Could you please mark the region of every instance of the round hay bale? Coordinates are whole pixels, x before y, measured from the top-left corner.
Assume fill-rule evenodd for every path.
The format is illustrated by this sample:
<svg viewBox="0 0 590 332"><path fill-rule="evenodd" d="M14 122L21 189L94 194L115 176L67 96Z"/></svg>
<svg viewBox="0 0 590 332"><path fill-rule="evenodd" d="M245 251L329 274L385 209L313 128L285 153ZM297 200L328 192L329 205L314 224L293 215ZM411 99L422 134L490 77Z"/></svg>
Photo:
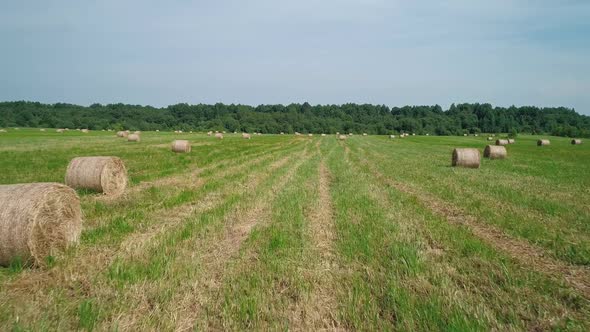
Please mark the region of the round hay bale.
<svg viewBox="0 0 590 332"><path fill-rule="evenodd" d="M96 156L92 157L78 157L71 160L66 171L65 184L75 189L88 189L108 195L116 196L123 193L127 185L127 171L121 159L117 157L106 156Z"/></svg>
<svg viewBox="0 0 590 332"><path fill-rule="evenodd" d="M509 143L510 142L506 139L498 139L495 144L499 146L508 145Z"/></svg>
<svg viewBox="0 0 590 332"><path fill-rule="evenodd" d="M367 133L363 133L363 136L367 136Z"/></svg>
<svg viewBox="0 0 590 332"><path fill-rule="evenodd" d="M353 136L353 135L352 131L350 134L349 132L349 136Z"/></svg>
<svg viewBox="0 0 590 332"><path fill-rule="evenodd" d="M582 140L580 139L572 139L571 142L572 145L578 145L582 144Z"/></svg>
<svg viewBox="0 0 590 332"><path fill-rule="evenodd" d="M480 153L478 149L472 148L457 148L453 150L452 157L452 166L456 166L470 168L479 168L480 164Z"/></svg>
<svg viewBox="0 0 590 332"><path fill-rule="evenodd" d="M223 139L223 134L220 133L216 133L215 136L215 138L219 139Z"/></svg>
<svg viewBox="0 0 590 332"><path fill-rule="evenodd" d="M395 135L389 135L390 140L391 139L395 139Z"/></svg>
<svg viewBox="0 0 590 332"><path fill-rule="evenodd" d="M469 135L467 134L463 134L464 137L467 137Z"/></svg>
<svg viewBox="0 0 590 332"><path fill-rule="evenodd" d="M284 135L284 132L280 132L280 135Z"/></svg>
<svg viewBox="0 0 590 332"><path fill-rule="evenodd" d="M172 142L172 146L171 148L173 152L180 153L187 153L191 151L191 146L189 141L187 140L175 140Z"/></svg>
<svg viewBox="0 0 590 332"><path fill-rule="evenodd" d="M157 129L154 131L158 132L161 131Z"/></svg>
<svg viewBox="0 0 590 332"><path fill-rule="evenodd" d="M81 232L82 216L79 198L74 190L62 184L54 183L32 183L26 184L0 185L0 265L5 266L9 265L15 260L19 260L24 263L41 266L45 264L45 257L57 254L78 241Z"/></svg>
<svg viewBox="0 0 590 332"><path fill-rule="evenodd" d="M309 132L308 137L312 137L313 135L314 134L310 133Z"/></svg>
<svg viewBox="0 0 590 332"><path fill-rule="evenodd" d="M504 146L492 145L487 145L485 149L484 150L484 157L491 159L505 159L507 156L507 151L505 147Z"/></svg>
<svg viewBox="0 0 590 332"><path fill-rule="evenodd" d="M141 141L140 136L139 134L130 134L126 137L128 138L128 142L139 142Z"/></svg>
<svg viewBox="0 0 590 332"><path fill-rule="evenodd" d="M141 131L134 131L134 134L141 134Z"/></svg>
<svg viewBox="0 0 590 332"><path fill-rule="evenodd" d="M347 136L345 135L339 135L338 138L340 140L346 140L347 138Z"/></svg>
<svg viewBox="0 0 590 332"><path fill-rule="evenodd" d="M488 141L492 141L494 139L492 137L488 137L487 139Z"/></svg>
<svg viewBox="0 0 590 332"><path fill-rule="evenodd" d="M128 133L125 131L118 131L117 133L117 137L123 137L123 138L128 136Z"/></svg>
<svg viewBox="0 0 590 332"><path fill-rule="evenodd" d="M336 132L336 135L340 135L340 132Z"/></svg>
<svg viewBox="0 0 590 332"><path fill-rule="evenodd" d="M0 132L4 133L7 132L5 129L0 129Z"/></svg>
<svg viewBox="0 0 590 332"><path fill-rule="evenodd" d="M508 139L508 143L510 144L514 144L515 143L515 139Z"/></svg>
<svg viewBox="0 0 590 332"><path fill-rule="evenodd" d="M245 139L251 139L251 135L247 133L242 133L242 138Z"/></svg>
<svg viewBox="0 0 590 332"><path fill-rule="evenodd" d="M324 133L322 133L321 136L324 137L327 135Z"/></svg>
<svg viewBox="0 0 590 332"><path fill-rule="evenodd" d="M64 129L57 129L56 132L59 133L64 133Z"/></svg>
<svg viewBox="0 0 590 332"><path fill-rule="evenodd" d="M41 132L45 132L47 130L43 128L40 129Z"/></svg>
<svg viewBox="0 0 590 332"><path fill-rule="evenodd" d="M550 141L546 139L540 139L537 141L537 145L540 146L546 146L550 145Z"/></svg>
<svg viewBox="0 0 590 332"><path fill-rule="evenodd" d="M89 133L89 130L87 129L82 129L81 132L84 133Z"/></svg>

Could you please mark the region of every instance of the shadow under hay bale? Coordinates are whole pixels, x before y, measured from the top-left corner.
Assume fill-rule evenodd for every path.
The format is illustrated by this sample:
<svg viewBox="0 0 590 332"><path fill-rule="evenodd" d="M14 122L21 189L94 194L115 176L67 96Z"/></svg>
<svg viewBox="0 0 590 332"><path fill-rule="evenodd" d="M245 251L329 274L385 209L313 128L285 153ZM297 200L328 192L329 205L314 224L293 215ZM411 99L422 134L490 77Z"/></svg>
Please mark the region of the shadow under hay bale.
<svg viewBox="0 0 590 332"><path fill-rule="evenodd" d="M82 215L79 198L74 190L62 184L56 183L33 183L29 184L0 185L0 265L6 266L18 259L26 264L44 266L46 257L55 255L77 242L81 233Z"/></svg>
<svg viewBox="0 0 590 332"><path fill-rule="evenodd" d="M480 153L478 149L472 148L457 148L453 150L452 157L452 167L480 168Z"/></svg>
<svg viewBox="0 0 590 332"><path fill-rule="evenodd" d="M171 148L173 152L180 153L187 153L191 151L191 146L189 141L187 140L176 140L172 142L172 146Z"/></svg>
<svg viewBox="0 0 590 332"><path fill-rule="evenodd" d="M88 189L108 195L116 196L122 194L126 188L128 181L126 169L122 160L116 157L102 157L78 157L71 160L66 171L65 182L67 185L75 189Z"/></svg>
<svg viewBox="0 0 590 332"><path fill-rule="evenodd" d="M485 149L484 150L484 156L485 158L494 159L505 159L507 156L507 151L505 147L504 146L492 145L487 145Z"/></svg>

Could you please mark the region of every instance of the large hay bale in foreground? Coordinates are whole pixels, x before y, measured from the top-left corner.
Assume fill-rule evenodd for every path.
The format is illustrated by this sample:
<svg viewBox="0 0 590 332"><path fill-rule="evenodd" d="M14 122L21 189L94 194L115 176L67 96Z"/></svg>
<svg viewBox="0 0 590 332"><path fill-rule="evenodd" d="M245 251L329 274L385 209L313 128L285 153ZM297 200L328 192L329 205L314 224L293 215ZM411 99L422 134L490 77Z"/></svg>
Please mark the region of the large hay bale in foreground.
<svg viewBox="0 0 590 332"><path fill-rule="evenodd" d="M78 157L71 160L66 171L65 182L69 186L75 189L88 189L103 193L107 195L118 195L123 193L127 185L127 171L121 159L117 157L109 157L96 156L94 157Z"/></svg>
<svg viewBox="0 0 590 332"><path fill-rule="evenodd" d="M582 144L582 140L580 139L572 139L571 142L572 145L578 145Z"/></svg>
<svg viewBox="0 0 590 332"><path fill-rule="evenodd" d="M33 183L29 184L0 185L0 265L6 266L15 260L19 260L25 264L44 265L46 257L55 255L78 241L81 231L82 215L79 198L74 190L62 184L54 183Z"/></svg>
<svg viewBox="0 0 590 332"><path fill-rule="evenodd" d="M540 146L546 146L550 145L550 141L545 139L540 139L537 141L537 145Z"/></svg>
<svg viewBox="0 0 590 332"><path fill-rule="evenodd" d="M506 139L498 139L495 144L499 146L508 145L509 143L510 142Z"/></svg>
<svg viewBox="0 0 590 332"><path fill-rule="evenodd" d="M117 137L123 137L123 138L128 136L128 133L125 131L118 131L117 133Z"/></svg>
<svg viewBox="0 0 590 332"><path fill-rule="evenodd" d="M215 138L219 139L223 139L223 134L220 133L216 133L215 136Z"/></svg>
<svg viewBox="0 0 590 332"><path fill-rule="evenodd" d="M480 164L480 153L478 149L472 148L457 148L453 150L452 157L452 166L455 166L471 168L479 168Z"/></svg>
<svg viewBox="0 0 590 332"><path fill-rule="evenodd" d="M504 146L492 145L487 145L485 149L484 150L484 157L492 159L503 159L507 157L507 151L505 147Z"/></svg>
<svg viewBox="0 0 590 332"><path fill-rule="evenodd" d="M140 136L139 134L130 134L126 137L128 138L128 142L139 142L141 141Z"/></svg>
<svg viewBox="0 0 590 332"><path fill-rule="evenodd" d="M191 146L189 141L187 140L175 140L172 142L172 146L171 148L173 152L180 153L187 153L191 151Z"/></svg>

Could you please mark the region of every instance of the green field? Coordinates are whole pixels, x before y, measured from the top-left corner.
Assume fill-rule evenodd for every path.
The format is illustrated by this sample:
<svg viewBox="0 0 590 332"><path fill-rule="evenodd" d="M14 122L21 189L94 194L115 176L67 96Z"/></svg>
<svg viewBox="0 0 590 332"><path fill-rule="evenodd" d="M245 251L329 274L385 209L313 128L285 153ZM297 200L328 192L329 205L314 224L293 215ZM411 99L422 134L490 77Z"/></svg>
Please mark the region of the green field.
<svg viewBox="0 0 590 332"><path fill-rule="evenodd" d="M17 263L0 269L0 330L311 330L392 330L417 331L560 330L589 331L590 323L590 144L569 145L569 139L550 136L551 146L536 147L537 136L519 136L508 148L507 160L483 160L480 170L449 167L453 147L486 147L485 137L414 137L391 139L384 136L353 136L342 142L330 136L263 135L247 140L228 133L222 141L203 134L143 133L141 143L129 143L110 132L42 132L28 128L0 133L0 184L35 182L62 182L70 159L77 156L108 155L121 157L127 167L131 184L123 198L114 199L79 190L84 214L84 227L79 245L58 257L52 257L45 268L25 267ZM190 139L193 152L176 155L169 150L172 139Z"/></svg>

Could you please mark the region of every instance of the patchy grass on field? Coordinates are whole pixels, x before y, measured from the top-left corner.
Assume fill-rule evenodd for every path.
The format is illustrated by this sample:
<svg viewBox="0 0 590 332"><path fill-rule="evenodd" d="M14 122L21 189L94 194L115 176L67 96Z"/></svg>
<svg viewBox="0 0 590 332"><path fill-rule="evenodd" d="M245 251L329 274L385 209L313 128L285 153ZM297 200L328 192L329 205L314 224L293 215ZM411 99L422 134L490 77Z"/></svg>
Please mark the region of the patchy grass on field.
<svg viewBox="0 0 590 332"><path fill-rule="evenodd" d="M452 147L486 147L485 137L410 137L403 139L358 135L339 142L335 136L296 137L289 135L263 135L244 141L240 135L226 134L224 141L198 134L143 133L141 143L129 143L109 132L54 132L23 129L0 134L0 183L63 181L68 161L75 156L114 155L124 159L132 183L123 197L112 199L80 190L85 220L80 245L51 260L48 269L35 269L16 264L0 269L0 330L404 330L590 330L590 145L571 146L565 138L551 137L551 146L536 147L536 137L524 136L508 147L508 160L482 160L481 169L450 168ZM174 154L169 150L172 139L189 139L194 147L190 154Z"/></svg>

